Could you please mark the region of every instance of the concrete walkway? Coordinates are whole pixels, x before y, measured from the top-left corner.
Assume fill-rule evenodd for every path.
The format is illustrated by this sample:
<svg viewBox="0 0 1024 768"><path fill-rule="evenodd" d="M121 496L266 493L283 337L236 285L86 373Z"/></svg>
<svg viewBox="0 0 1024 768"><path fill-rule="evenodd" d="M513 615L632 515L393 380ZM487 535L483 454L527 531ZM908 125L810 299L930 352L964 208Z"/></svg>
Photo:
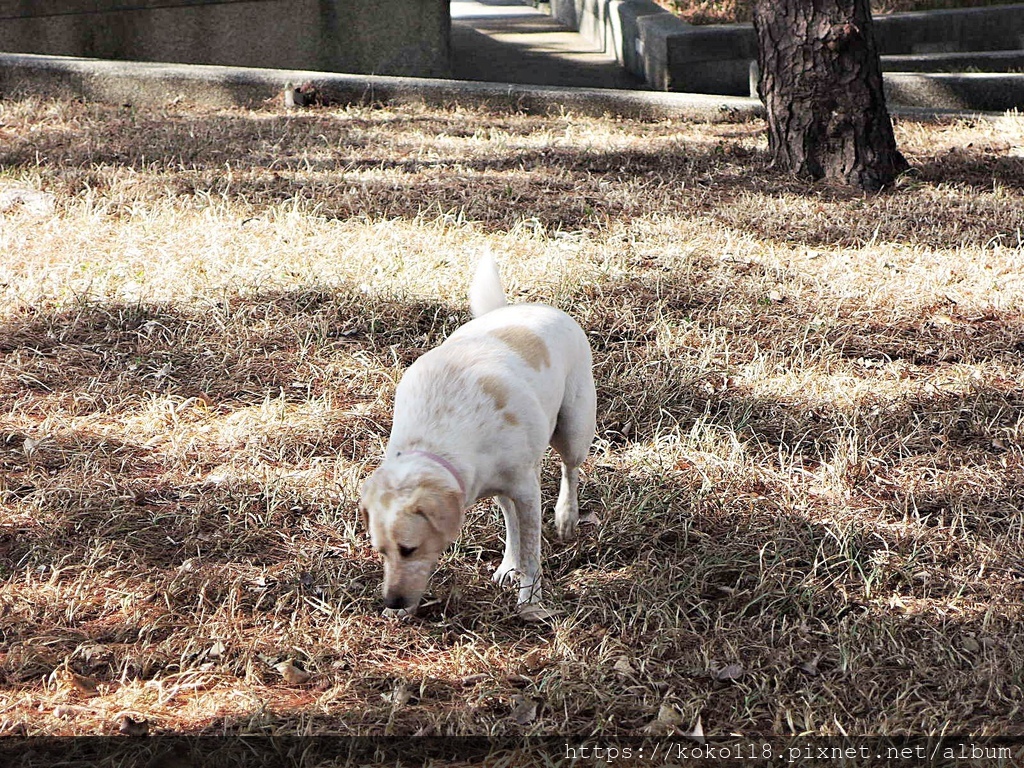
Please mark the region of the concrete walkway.
<svg viewBox="0 0 1024 768"><path fill-rule="evenodd" d="M576 32L571 31L550 16L519 0L451 0L452 25L453 77L460 80L615 89L637 89L642 84L618 64L612 51L605 51Z"/></svg>

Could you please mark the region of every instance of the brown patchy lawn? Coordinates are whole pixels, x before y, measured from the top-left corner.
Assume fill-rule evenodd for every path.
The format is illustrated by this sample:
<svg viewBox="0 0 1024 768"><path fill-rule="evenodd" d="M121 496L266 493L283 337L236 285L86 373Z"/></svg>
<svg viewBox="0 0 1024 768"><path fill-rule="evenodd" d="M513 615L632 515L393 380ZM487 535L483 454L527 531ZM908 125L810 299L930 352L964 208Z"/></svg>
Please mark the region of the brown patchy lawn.
<svg viewBox="0 0 1024 768"><path fill-rule="evenodd" d="M584 735L611 739L703 729L711 742L818 735L1002 735L1019 726L1024 688L1024 451L1024 119L897 124L898 142L916 169L893 192L871 197L793 181L766 168L763 126L532 116L472 109L358 108L305 111L122 108L24 97L0 101L0 721L5 734L112 734L128 714L154 731L376 734ZM503 533L495 508L482 502L433 581L433 601L417 620L397 623L380 617L380 565L354 521L357 486L383 452L394 385L405 366L467 318L465 287L473 260L486 248L495 251L515 297L556 303L578 318L594 343L600 429L585 475L581 504L604 521L572 545L545 544L549 605L561 613L550 625L526 625L513 615L513 595L490 584ZM539 701L536 717L512 718L519 696ZM546 503L555 499L556 466L544 466Z"/></svg>

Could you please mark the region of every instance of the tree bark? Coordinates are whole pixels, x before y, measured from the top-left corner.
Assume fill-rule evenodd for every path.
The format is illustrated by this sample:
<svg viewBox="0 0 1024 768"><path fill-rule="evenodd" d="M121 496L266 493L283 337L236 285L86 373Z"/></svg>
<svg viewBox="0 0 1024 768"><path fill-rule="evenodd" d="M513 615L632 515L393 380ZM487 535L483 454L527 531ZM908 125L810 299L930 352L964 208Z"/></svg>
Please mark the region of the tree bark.
<svg viewBox="0 0 1024 768"><path fill-rule="evenodd" d="M897 148L883 93L881 67L872 29L869 0L755 0L754 25L758 36L760 77L759 94L767 109L769 148L774 166L810 179L824 179L874 192L891 184L909 166Z"/></svg>

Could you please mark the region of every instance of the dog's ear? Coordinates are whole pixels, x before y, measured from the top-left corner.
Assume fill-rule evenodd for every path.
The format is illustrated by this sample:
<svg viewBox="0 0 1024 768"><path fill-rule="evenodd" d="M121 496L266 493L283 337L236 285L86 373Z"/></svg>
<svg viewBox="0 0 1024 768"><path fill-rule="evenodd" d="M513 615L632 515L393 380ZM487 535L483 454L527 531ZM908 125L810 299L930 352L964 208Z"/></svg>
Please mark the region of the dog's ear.
<svg viewBox="0 0 1024 768"><path fill-rule="evenodd" d="M464 511L462 507L460 494L450 489L434 487L428 485L419 487L413 501L413 510L427 520L431 527L450 543L457 538L464 521Z"/></svg>
<svg viewBox="0 0 1024 768"><path fill-rule="evenodd" d="M372 491L378 483L377 470L363 482L359 492L358 502L358 511L359 519L366 533L370 534L369 515L369 501L373 495Z"/></svg>

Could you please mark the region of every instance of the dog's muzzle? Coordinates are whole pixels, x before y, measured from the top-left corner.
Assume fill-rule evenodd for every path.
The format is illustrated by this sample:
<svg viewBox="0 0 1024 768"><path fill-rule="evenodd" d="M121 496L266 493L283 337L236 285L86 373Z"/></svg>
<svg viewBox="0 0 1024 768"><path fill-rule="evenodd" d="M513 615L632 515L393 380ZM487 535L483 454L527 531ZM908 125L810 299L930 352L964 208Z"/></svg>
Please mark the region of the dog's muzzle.
<svg viewBox="0 0 1024 768"><path fill-rule="evenodd" d="M406 596L398 594L388 594L384 596L384 602L387 609L398 610L411 608L414 604Z"/></svg>

